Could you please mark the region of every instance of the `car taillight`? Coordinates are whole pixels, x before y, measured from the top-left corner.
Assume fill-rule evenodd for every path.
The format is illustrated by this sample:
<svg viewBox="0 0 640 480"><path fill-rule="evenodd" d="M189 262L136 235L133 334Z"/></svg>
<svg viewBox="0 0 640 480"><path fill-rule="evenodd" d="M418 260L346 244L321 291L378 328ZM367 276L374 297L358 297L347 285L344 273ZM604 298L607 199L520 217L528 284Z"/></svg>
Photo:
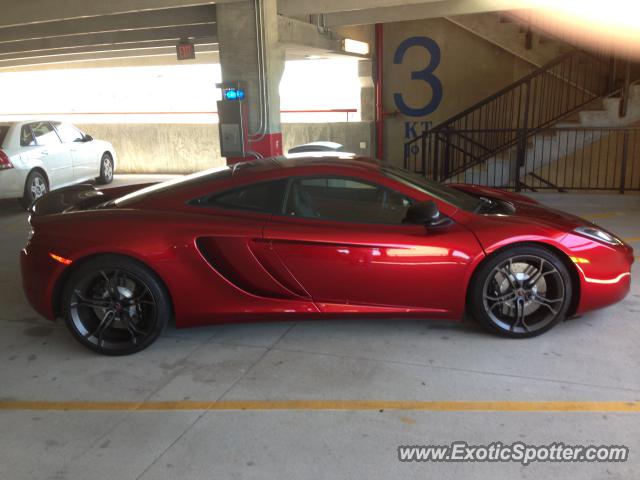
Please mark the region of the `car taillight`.
<svg viewBox="0 0 640 480"><path fill-rule="evenodd" d="M8 169L13 168L13 164L11 162L9 158L4 151L0 150L0 170Z"/></svg>

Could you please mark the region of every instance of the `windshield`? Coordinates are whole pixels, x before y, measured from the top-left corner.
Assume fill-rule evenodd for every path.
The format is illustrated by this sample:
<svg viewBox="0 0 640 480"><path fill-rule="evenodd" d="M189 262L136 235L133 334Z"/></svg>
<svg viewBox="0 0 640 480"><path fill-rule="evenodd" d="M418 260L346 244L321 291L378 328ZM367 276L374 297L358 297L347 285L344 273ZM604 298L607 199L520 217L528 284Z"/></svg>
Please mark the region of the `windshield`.
<svg viewBox="0 0 640 480"><path fill-rule="evenodd" d="M417 189L429 195L463 210L472 212L476 210L481 200L471 195L431 180L429 180L421 176L400 168L390 166L386 166L381 169L382 173L388 177Z"/></svg>
<svg viewBox="0 0 640 480"><path fill-rule="evenodd" d="M180 177L144 188L131 193L107 203L106 205L114 205L118 207L125 207L150 196L158 192L163 192L184 186L190 184L198 183L203 181L207 182L218 179L227 178L231 175L231 169L227 166L211 169Z"/></svg>

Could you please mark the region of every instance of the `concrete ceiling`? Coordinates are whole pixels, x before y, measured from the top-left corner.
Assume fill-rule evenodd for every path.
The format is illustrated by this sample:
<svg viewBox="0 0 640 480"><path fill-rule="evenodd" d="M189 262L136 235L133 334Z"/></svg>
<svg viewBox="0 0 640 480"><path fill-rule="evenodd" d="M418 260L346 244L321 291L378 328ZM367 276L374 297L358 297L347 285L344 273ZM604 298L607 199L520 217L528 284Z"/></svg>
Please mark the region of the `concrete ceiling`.
<svg viewBox="0 0 640 480"><path fill-rule="evenodd" d="M117 14L128 13L184 7L190 7L230 2L239 0L219 0L215 1L209 0L23 0L19 1L12 1L10 8L4 8L0 17L0 28L15 25L23 25L60 20L66 20Z"/></svg>
<svg viewBox="0 0 640 480"><path fill-rule="evenodd" d="M156 10L145 10L104 14L99 16L80 16L88 11L81 9L71 18L42 21L36 23L5 26L0 26L0 68L56 62L68 62L100 58L105 58L175 54L175 46L181 38L188 38L196 44L199 52L217 52L216 5L204 4L194 6ZM83 2L82 4L93 8L100 3L106 3L116 8L119 2ZM63 9L57 13L60 17L72 15ZM2 21L7 23L7 19L3 14Z"/></svg>
<svg viewBox="0 0 640 480"><path fill-rule="evenodd" d="M218 52L216 16L216 4L240 1L235 0L23 0L14 3L0 15L0 69L27 67L35 65L81 62L104 59L116 59L166 56L168 61L175 60L175 46L181 38L190 38L196 45L196 52L207 56L209 60ZM308 54L340 54L340 36L332 34L322 34L308 23L311 15L322 15L321 22L327 27L362 25L511 9L530 6L531 0L278 0L278 9L282 17L279 27L281 40L286 46L289 57L302 58Z"/></svg>
<svg viewBox="0 0 640 480"><path fill-rule="evenodd" d="M278 0L279 12L286 16L324 15L324 24L329 27L334 26L363 25L404 21L493 11L510 10L521 8L530 8L534 4L533 0Z"/></svg>

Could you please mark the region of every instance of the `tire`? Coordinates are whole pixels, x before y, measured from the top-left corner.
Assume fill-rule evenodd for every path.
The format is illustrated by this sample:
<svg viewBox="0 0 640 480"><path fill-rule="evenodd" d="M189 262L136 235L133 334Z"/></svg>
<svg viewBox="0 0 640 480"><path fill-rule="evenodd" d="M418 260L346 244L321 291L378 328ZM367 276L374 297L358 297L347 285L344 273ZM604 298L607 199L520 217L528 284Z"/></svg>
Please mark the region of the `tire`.
<svg viewBox="0 0 640 480"><path fill-rule="evenodd" d="M110 184L113 180L114 168L112 156L108 153L104 153L101 159L100 164L100 175L97 180L101 184Z"/></svg>
<svg viewBox="0 0 640 480"><path fill-rule="evenodd" d="M471 282L468 294L469 313L487 330L511 338L527 338L536 336L548 331L563 320L570 305L573 291L571 277L566 265L558 255L544 248L536 246L519 246L504 250L488 258L475 273Z"/></svg>
<svg viewBox="0 0 640 480"><path fill-rule="evenodd" d="M156 340L165 328L171 315L172 310L168 292L156 275L145 266L132 259L115 255L105 255L87 261L71 273L64 286L62 298L62 310L66 324L73 336L84 346L103 355L128 355L144 350Z"/></svg>
<svg viewBox="0 0 640 480"><path fill-rule="evenodd" d="M24 208L27 209L38 199L49 192L49 187L48 180L42 172L38 171L31 171L26 180L23 195L21 202Z"/></svg>

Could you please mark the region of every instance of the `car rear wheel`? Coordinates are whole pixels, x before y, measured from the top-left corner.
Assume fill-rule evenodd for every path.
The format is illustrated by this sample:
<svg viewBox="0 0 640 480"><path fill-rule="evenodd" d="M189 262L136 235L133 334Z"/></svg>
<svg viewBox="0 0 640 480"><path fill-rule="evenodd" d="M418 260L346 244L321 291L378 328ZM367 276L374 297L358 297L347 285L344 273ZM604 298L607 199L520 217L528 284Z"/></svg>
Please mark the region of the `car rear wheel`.
<svg viewBox="0 0 640 480"><path fill-rule="evenodd" d="M104 153L101 159L100 170L100 175L98 178L99 183L104 184L108 184L112 182L113 178L114 170L113 159L109 153Z"/></svg>
<svg viewBox="0 0 640 480"><path fill-rule="evenodd" d="M71 332L80 343L92 350L105 355L125 355L138 352L146 348L154 342L165 328L171 313L171 308L168 294L161 282L150 270L133 260L117 256L103 256L87 262L71 273L63 292L63 308L66 323Z"/></svg>
<svg viewBox="0 0 640 480"><path fill-rule="evenodd" d="M37 200L46 194L49 190L48 182L45 176L40 171L32 171L28 176L25 184L22 202L25 209L27 209Z"/></svg>
<svg viewBox="0 0 640 480"><path fill-rule="evenodd" d="M488 259L474 275L469 292L470 313L487 329L507 337L518 338L532 337L544 333L560 322L564 317L571 303L572 289L570 274L563 261L555 254L543 248L534 246L510 248Z"/></svg>

